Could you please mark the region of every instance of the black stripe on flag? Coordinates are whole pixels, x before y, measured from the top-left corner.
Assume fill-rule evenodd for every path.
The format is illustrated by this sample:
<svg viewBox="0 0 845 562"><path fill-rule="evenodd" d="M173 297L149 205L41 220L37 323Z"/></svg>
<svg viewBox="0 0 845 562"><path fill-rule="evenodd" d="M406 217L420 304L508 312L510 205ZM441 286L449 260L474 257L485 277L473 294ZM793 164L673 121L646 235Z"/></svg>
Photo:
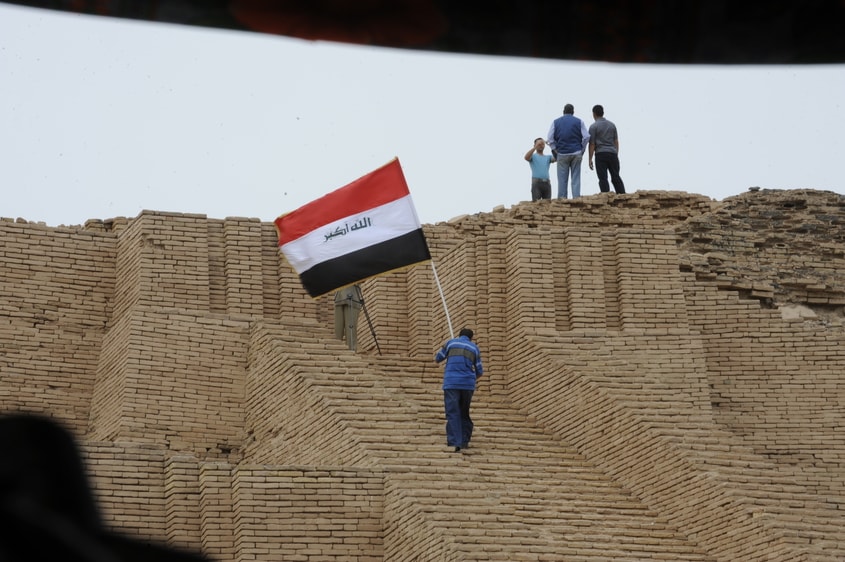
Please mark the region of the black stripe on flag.
<svg viewBox="0 0 845 562"><path fill-rule="evenodd" d="M422 230L419 229L397 237L317 264L300 274L300 279L305 289L311 297L317 297L347 285L358 282L364 279L423 261L430 260L431 256Z"/></svg>

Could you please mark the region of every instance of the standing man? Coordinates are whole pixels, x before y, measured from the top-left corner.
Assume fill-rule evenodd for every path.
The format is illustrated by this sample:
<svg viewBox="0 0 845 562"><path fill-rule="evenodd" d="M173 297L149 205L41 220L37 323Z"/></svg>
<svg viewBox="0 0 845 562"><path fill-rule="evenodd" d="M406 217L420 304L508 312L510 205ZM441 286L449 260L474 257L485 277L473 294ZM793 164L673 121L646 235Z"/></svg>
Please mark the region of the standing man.
<svg viewBox="0 0 845 562"><path fill-rule="evenodd" d="M607 178L608 171L616 194L624 194L625 190L623 181L619 174L620 164L618 156L619 148L618 134L615 124L605 119L603 105L595 105L592 110L594 122L589 129L589 168L594 169L593 158L595 154L595 169L598 177L600 192L609 192L609 186Z"/></svg>
<svg viewBox="0 0 845 562"><path fill-rule="evenodd" d="M554 120L550 127L548 134L549 144L552 148L552 153L557 162L558 198L568 198L568 185L570 174L572 181L572 199L580 197L581 163L590 138L588 128L582 120L574 116L574 105L566 104L563 111L563 116Z"/></svg>
<svg viewBox="0 0 845 562"><path fill-rule="evenodd" d="M529 164L531 168L532 178L531 189L532 201L551 198L551 186L549 174L550 163L555 162L553 156L542 154L545 147L545 141L541 138L534 139L534 146L525 154L524 158Z"/></svg>
<svg viewBox="0 0 845 562"><path fill-rule="evenodd" d="M335 335L337 339L343 340L345 336L348 348L353 351L357 351L357 325L359 313L363 305L363 299L360 286L355 284L343 288L336 292L334 301L335 309Z"/></svg>
<svg viewBox="0 0 845 562"><path fill-rule="evenodd" d="M470 407L476 384L476 380L482 376L483 369L479 347L471 341L474 334L470 328L462 328L459 333L459 337L450 340L435 354L435 361L439 363L445 360L446 364L444 371L443 386L446 421L447 446L454 447L454 453L468 447L473 431L473 423L470 416Z"/></svg>

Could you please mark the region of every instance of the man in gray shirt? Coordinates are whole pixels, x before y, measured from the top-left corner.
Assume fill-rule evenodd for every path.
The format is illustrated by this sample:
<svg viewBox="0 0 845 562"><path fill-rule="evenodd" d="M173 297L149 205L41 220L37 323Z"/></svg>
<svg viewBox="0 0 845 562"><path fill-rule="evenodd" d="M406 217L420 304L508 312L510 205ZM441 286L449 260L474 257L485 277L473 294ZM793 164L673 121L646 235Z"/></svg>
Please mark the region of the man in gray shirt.
<svg viewBox="0 0 845 562"><path fill-rule="evenodd" d="M595 155L595 169L598 177L600 192L609 192L609 186L607 177L608 171L616 194L624 194L625 190L623 181L619 174L620 166L618 155L619 147L618 135L616 127L612 122L604 118L604 111L602 105L595 105L592 110L594 122L589 129L589 169L594 169L593 159Z"/></svg>

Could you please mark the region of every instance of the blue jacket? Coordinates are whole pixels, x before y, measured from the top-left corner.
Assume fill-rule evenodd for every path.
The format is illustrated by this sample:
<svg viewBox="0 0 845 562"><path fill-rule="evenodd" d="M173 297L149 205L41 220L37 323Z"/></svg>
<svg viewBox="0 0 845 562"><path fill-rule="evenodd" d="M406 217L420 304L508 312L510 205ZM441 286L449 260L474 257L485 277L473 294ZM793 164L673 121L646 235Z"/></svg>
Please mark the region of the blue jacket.
<svg viewBox="0 0 845 562"><path fill-rule="evenodd" d="M474 390L477 378L483 374L483 368L479 348L466 336L460 336L446 342L442 348L435 354L435 360L438 364L446 359L446 365L444 370L443 389Z"/></svg>

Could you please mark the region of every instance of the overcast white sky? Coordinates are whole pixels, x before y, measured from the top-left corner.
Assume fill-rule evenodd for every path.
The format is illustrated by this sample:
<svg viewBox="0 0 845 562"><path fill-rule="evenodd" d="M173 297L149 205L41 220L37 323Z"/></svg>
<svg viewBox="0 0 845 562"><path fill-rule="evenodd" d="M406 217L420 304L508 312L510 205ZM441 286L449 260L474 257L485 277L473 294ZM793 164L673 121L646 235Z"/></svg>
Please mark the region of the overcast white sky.
<svg viewBox="0 0 845 562"><path fill-rule="evenodd" d="M841 164L845 150L845 66L694 67L625 65L415 52L305 41L281 37L68 14L0 4L0 216L74 226L88 220L135 216L143 209L207 214L210 218L255 217L267 222L353 180L399 156L422 223L432 223L530 200L530 170L522 156L569 102L589 126L591 106L600 102L620 133L622 175L628 190L682 190L721 200L756 186L774 189L810 188L845 193ZM598 193L597 180L583 162L582 196Z"/></svg>

